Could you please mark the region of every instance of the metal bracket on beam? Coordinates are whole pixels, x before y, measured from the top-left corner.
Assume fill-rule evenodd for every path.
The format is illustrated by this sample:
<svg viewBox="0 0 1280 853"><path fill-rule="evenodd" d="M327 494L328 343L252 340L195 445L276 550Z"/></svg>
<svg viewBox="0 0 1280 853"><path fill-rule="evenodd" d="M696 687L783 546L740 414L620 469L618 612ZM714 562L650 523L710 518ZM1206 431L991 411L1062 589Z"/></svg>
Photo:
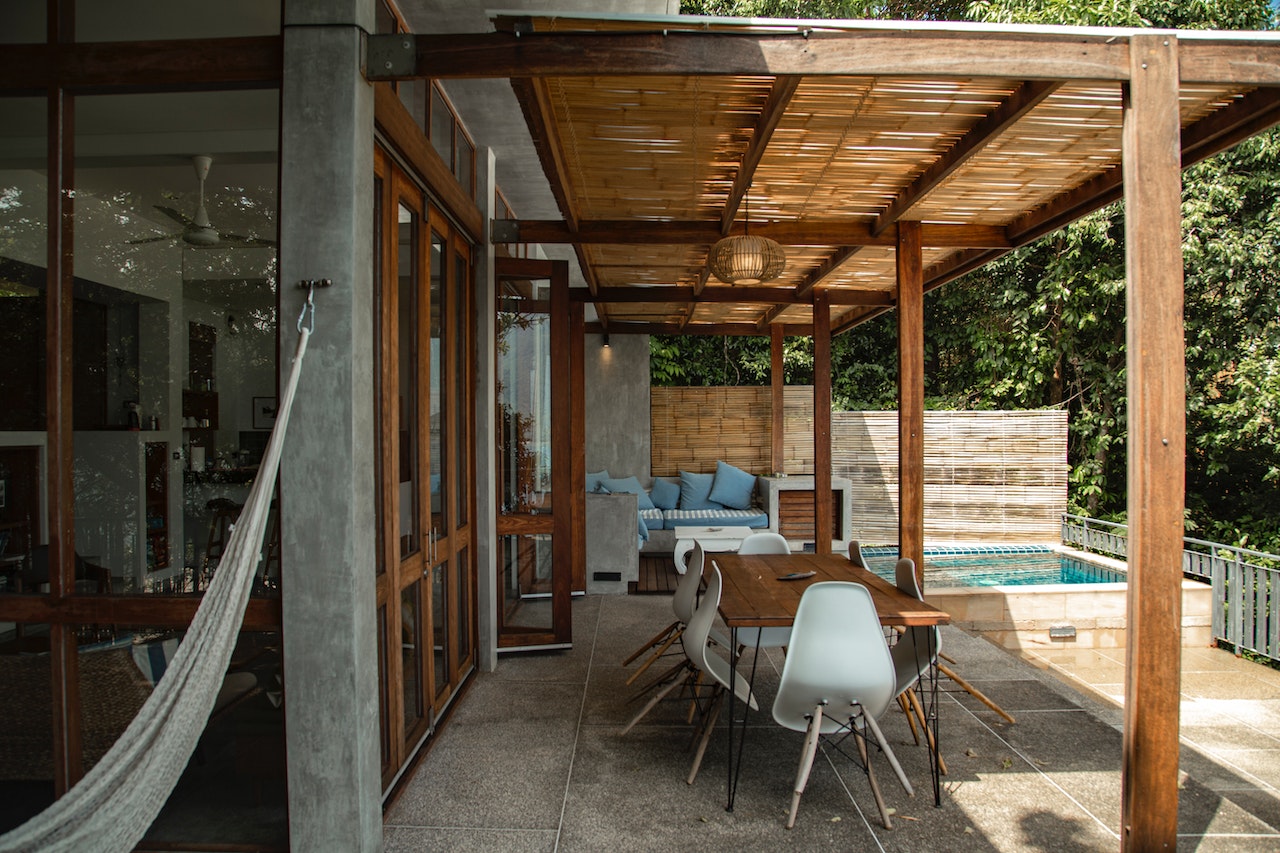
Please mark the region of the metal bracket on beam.
<svg viewBox="0 0 1280 853"><path fill-rule="evenodd" d="M368 35L366 41L365 78L371 80L409 79L415 76L417 63L415 41L411 34Z"/></svg>
<svg viewBox="0 0 1280 853"><path fill-rule="evenodd" d="M491 242L496 243L521 243L519 221L510 219L494 219L491 223Z"/></svg>

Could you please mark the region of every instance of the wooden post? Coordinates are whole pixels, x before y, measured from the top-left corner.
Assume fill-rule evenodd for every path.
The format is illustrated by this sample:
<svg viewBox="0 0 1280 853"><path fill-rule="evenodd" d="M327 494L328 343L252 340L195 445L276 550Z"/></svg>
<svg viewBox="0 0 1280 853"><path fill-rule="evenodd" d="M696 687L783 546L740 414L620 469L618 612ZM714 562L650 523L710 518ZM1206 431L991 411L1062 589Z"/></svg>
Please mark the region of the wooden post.
<svg viewBox="0 0 1280 853"><path fill-rule="evenodd" d="M574 388L573 363L581 360L572 356L572 349L581 347L582 341L573 337L571 305L566 261L552 261L549 322L551 341L550 361L551 433L553 452L570 455L569 461L554 455L551 468L553 512L552 558L556 564L552 572L552 625L556 642L566 642L571 638L572 618L570 605L576 572L576 547L573 527L578 509L573 484L573 398Z"/></svg>
<svg viewBox="0 0 1280 853"><path fill-rule="evenodd" d="M1131 38L1131 79L1126 91L1122 142L1124 194L1126 206L1128 449L1128 585L1126 677L1122 775L1122 849L1128 851L1175 850L1176 844L1178 793L1181 565L1185 454L1185 378L1183 322L1183 266L1180 227L1180 142L1177 43L1173 34L1138 35Z"/></svg>
<svg viewBox="0 0 1280 853"><path fill-rule="evenodd" d="M924 408L923 271L921 230L919 221L900 221L898 225L896 257L898 297L899 403L899 557L911 558L915 563L918 582L923 590L923 412Z"/></svg>
<svg viewBox="0 0 1280 853"><path fill-rule="evenodd" d="M571 454L570 493L572 521L570 527L573 534L572 561L573 592L585 592L587 587L586 563L585 478L586 471L585 462L585 330L584 303L571 301L570 308L569 330L571 359L569 368L571 407L570 440L569 450Z"/></svg>
<svg viewBox="0 0 1280 853"><path fill-rule="evenodd" d="M784 331L782 325L775 323L770 326L771 343L771 474L785 472L785 386L784 363Z"/></svg>
<svg viewBox="0 0 1280 853"><path fill-rule="evenodd" d="M831 426L831 337L830 304L827 292L823 289L815 292L813 309L814 373L814 475L815 553L830 554L832 549Z"/></svg>
<svg viewBox="0 0 1280 853"><path fill-rule="evenodd" d="M49 597L57 599L74 594L74 503L72 422L73 402L72 382L74 194L64 191L74 187L74 164L71 141L74 137L73 97L60 87L50 87L48 102L48 159L50 191L47 198L48 264L46 303L46 363L45 372L47 438L48 564ZM81 709L75 627L60 621L50 624L50 648L54 791L60 797L82 777ZM36 543L38 530L33 528L31 541Z"/></svg>

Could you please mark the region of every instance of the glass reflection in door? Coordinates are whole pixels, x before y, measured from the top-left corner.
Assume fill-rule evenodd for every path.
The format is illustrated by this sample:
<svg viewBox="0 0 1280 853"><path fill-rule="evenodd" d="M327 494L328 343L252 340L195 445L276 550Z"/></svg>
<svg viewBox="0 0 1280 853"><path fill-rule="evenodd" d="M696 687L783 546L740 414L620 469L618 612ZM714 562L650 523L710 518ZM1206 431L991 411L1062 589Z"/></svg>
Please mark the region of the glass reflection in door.
<svg viewBox="0 0 1280 853"><path fill-rule="evenodd" d="M539 633L552 631L552 511L551 471L553 450L550 438L551 412L551 326L548 313L550 285L542 281L503 281L498 315L497 402L499 425L499 480L500 512L499 564L502 578L502 627L505 632Z"/></svg>

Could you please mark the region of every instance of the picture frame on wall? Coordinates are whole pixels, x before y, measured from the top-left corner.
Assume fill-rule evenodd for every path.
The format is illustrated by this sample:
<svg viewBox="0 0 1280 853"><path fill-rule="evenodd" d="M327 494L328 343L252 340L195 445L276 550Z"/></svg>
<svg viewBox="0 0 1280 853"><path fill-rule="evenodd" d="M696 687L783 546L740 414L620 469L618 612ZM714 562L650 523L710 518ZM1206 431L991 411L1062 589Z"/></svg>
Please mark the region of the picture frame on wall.
<svg viewBox="0 0 1280 853"><path fill-rule="evenodd" d="M252 397L252 404L253 408L252 415L252 427L256 430L269 430L273 428L276 419L277 397Z"/></svg>

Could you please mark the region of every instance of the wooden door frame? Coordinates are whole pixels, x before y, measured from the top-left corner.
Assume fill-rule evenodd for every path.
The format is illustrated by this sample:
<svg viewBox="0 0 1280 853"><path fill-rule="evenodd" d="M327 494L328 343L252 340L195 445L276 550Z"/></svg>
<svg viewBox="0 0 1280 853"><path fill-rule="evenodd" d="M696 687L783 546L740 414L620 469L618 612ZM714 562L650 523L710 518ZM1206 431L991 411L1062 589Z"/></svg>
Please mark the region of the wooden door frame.
<svg viewBox="0 0 1280 853"><path fill-rule="evenodd" d="M570 448L567 460L563 452L552 453L552 612L551 629L545 632L498 632L499 650L542 646L561 647L572 644L572 596L574 588L585 588L585 539L582 533L585 521L584 390L583 338L584 306L570 299L567 262L501 257L495 259L493 287L497 288L502 280L515 278L548 280L551 287L548 315L550 341L551 440L553 448ZM507 517L513 532L521 523L518 517ZM501 527L504 516L500 511L496 514ZM500 573L505 569L500 561L495 570ZM512 533L500 532L499 539ZM502 607L501 596L496 606Z"/></svg>

